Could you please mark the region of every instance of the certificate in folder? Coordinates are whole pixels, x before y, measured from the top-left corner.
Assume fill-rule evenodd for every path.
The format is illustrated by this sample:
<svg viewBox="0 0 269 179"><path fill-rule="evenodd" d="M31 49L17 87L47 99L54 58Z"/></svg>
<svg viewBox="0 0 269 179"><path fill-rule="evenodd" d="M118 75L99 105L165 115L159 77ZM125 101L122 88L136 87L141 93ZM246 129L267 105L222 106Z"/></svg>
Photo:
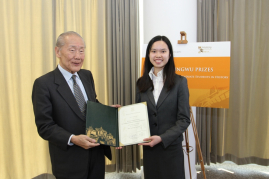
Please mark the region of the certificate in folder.
<svg viewBox="0 0 269 179"><path fill-rule="evenodd" d="M150 133L148 115L147 106L146 102L139 103L125 106L118 108L108 106L98 103L87 101L86 132L87 136L96 140L100 144L112 146L116 147L136 144L146 142L142 139L150 137Z"/></svg>

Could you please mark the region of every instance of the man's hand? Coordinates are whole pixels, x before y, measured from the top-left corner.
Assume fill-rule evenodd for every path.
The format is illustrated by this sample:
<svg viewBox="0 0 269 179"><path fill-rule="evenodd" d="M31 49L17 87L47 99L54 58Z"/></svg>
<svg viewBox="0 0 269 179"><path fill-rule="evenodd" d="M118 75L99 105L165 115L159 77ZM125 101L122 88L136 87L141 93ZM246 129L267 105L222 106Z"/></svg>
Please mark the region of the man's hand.
<svg viewBox="0 0 269 179"><path fill-rule="evenodd" d="M93 139L92 139L85 135L74 135L73 137L72 135L71 142L74 143L76 145L77 145L85 149L87 149L95 147L101 145L98 143L94 143L97 141Z"/></svg>
<svg viewBox="0 0 269 179"><path fill-rule="evenodd" d="M146 138L142 141L151 141L147 143L141 143L137 145L140 145L148 146L152 147L161 142L162 140L160 136L152 136L148 138Z"/></svg>

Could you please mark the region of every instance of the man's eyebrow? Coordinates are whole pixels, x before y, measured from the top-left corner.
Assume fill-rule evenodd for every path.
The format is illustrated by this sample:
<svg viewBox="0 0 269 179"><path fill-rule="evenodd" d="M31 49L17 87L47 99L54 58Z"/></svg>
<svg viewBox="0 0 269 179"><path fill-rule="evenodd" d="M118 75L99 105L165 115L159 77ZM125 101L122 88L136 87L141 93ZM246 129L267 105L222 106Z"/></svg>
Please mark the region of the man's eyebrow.
<svg viewBox="0 0 269 179"><path fill-rule="evenodd" d="M77 48L77 46L71 45L70 44L69 48ZM83 46L78 47L81 49L82 48L86 48Z"/></svg>

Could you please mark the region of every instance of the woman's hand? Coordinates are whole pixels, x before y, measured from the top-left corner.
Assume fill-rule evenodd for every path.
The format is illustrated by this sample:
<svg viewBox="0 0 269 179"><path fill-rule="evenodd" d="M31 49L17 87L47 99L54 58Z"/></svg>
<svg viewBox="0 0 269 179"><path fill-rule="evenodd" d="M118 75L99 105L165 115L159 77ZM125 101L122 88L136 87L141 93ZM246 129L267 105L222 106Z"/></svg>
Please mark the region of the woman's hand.
<svg viewBox="0 0 269 179"><path fill-rule="evenodd" d="M118 104L117 104L112 104L114 105L110 105L110 107L113 107L118 108L122 106Z"/></svg>
<svg viewBox="0 0 269 179"><path fill-rule="evenodd" d="M150 141L147 143L141 143L137 145L140 145L148 146L152 147L161 142L162 140L160 136L150 136L152 137L146 138L142 141Z"/></svg>

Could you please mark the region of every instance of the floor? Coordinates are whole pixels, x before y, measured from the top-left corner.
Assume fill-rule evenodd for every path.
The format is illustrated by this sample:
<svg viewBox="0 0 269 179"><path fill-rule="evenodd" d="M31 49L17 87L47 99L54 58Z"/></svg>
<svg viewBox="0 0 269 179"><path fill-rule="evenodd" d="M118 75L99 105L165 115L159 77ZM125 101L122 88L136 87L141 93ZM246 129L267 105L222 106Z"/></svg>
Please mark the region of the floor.
<svg viewBox="0 0 269 179"><path fill-rule="evenodd" d="M137 172L135 173L114 173L116 172L110 173L106 173L105 175L105 179L143 179L143 174L142 176L143 170L143 166L141 170L137 170Z"/></svg>
<svg viewBox="0 0 269 179"><path fill-rule="evenodd" d="M206 177L208 179L269 179L269 166L262 166L253 164L245 165L236 165L236 164L232 162L227 161L221 164L210 164L210 166L205 165L205 169ZM138 169L137 173L106 173L106 175L105 179L142 179L141 171L139 170ZM197 179L204 179L203 174L201 171L201 167L197 165L196 167L197 173Z"/></svg>
<svg viewBox="0 0 269 179"><path fill-rule="evenodd" d="M205 170L206 178L209 179L269 179L269 166L262 166L254 164L242 165L236 165L236 164L232 162L227 161L221 164L210 164L210 166L205 165ZM201 173L201 168L200 166L196 166L197 174L197 179L204 179L202 171Z"/></svg>

